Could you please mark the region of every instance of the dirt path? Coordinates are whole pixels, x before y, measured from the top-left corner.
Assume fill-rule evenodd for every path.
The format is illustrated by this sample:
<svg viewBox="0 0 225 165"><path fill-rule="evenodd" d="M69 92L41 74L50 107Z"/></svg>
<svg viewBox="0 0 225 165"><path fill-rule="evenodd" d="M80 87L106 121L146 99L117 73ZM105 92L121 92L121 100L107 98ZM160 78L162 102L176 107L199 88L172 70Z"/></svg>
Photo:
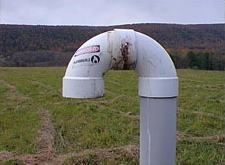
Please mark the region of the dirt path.
<svg viewBox="0 0 225 165"><path fill-rule="evenodd" d="M130 145L126 146L113 148L99 149L86 150L78 153L71 153L58 155L51 163L60 165L61 164L67 159L73 157L73 164L86 164L90 163L90 161L95 164L100 164L101 162L105 162L107 159L107 162L118 160L130 160L134 162L138 162L139 152L139 147L136 145Z"/></svg>
<svg viewBox="0 0 225 165"><path fill-rule="evenodd" d="M26 164L33 165L46 164L46 162L50 162L51 161L56 157L55 153L54 145L55 131L50 119L50 116L49 111L42 109L39 110L39 115L42 122L42 129L38 132L37 141L37 153L35 154L21 154L21 155L10 152L4 151L1 152L1 160L3 161L11 159L17 159L22 162Z"/></svg>
<svg viewBox="0 0 225 165"><path fill-rule="evenodd" d="M120 160L127 159L136 161L138 159L139 147L135 145L129 145L123 147L113 148L87 150L78 153L58 154L51 154L46 156L46 154L44 153L30 154L24 154L20 155L5 151L1 151L0 153L1 157L1 160L4 161L12 159L16 159L24 163L24 164L33 165L58 165L62 164L65 160L71 157L75 159L76 163L84 164L88 162L90 158L90 154L95 159L91 160L97 163L100 163L106 160L106 159L110 159L112 161L116 159L116 160Z"/></svg>
<svg viewBox="0 0 225 165"><path fill-rule="evenodd" d="M220 143L224 143L225 137L225 135L223 134L214 135L202 137L196 137L190 134L189 134L182 132L177 132L177 140L180 141L186 139L188 139L196 141L214 141Z"/></svg>
<svg viewBox="0 0 225 165"><path fill-rule="evenodd" d="M50 116L49 111L42 109L40 109L39 112L40 119L42 120L42 129L39 131L37 139L38 149L37 153L44 153L47 159L49 158L49 159L55 154L54 141L55 136L55 132L54 128L50 119Z"/></svg>
<svg viewBox="0 0 225 165"><path fill-rule="evenodd" d="M203 116L208 117L210 117L221 120L224 120L224 117L223 116L219 116L212 113L205 112L199 111L190 111L183 109L179 108L178 111L179 112L183 112L190 113Z"/></svg>
<svg viewBox="0 0 225 165"><path fill-rule="evenodd" d="M7 99L12 100L14 100L15 103L20 102L22 102L30 99L30 97L22 95L23 94L20 94L15 86L8 83L2 80L1 79L0 84L4 86L10 90L9 95L7 95Z"/></svg>

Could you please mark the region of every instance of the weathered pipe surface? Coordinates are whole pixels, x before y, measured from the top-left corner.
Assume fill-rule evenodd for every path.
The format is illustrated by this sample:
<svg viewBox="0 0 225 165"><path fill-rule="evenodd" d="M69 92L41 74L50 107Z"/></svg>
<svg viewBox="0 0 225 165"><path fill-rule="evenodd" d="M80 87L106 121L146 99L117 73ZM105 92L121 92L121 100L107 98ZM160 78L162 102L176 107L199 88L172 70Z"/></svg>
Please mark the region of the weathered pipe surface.
<svg viewBox="0 0 225 165"><path fill-rule="evenodd" d="M178 80L175 68L168 54L162 46L150 37L138 32L131 30L115 29L115 30L103 33L85 42L77 51L68 65L66 73L63 79L63 96L71 98L91 98L102 97L104 93L104 82L103 75L110 69L116 69L125 70L132 69L136 71L139 77L138 84L138 93L140 97L140 152L140 165L175 165L176 145L176 98L178 95Z"/></svg>

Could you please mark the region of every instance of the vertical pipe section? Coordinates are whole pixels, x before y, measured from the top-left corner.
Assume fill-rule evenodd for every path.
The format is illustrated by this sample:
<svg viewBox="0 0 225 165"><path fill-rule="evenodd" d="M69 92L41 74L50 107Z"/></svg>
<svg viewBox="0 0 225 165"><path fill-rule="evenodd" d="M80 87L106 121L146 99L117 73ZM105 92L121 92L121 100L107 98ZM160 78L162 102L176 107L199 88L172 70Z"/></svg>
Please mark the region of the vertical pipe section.
<svg viewBox="0 0 225 165"><path fill-rule="evenodd" d="M140 165L175 165L176 145L176 98L178 95L178 80L175 68L172 61L169 56L165 50L161 45L151 38L143 34L137 32L136 34L138 51L137 64L135 69L139 76L138 91L140 98Z"/></svg>
<svg viewBox="0 0 225 165"><path fill-rule="evenodd" d="M156 98L140 97L140 165L175 165L176 145L176 98Z"/></svg>

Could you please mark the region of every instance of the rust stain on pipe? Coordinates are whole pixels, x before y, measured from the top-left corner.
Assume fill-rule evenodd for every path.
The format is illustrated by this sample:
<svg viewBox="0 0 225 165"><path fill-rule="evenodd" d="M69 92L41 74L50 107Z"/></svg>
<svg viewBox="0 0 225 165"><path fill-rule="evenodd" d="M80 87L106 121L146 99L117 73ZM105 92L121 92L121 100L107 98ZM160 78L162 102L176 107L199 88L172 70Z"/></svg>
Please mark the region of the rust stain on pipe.
<svg viewBox="0 0 225 165"><path fill-rule="evenodd" d="M122 44L121 49L121 56L122 54L124 64L123 67L124 70L128 70L129 68L129 61L128 63L129 57L129 50L128 52L129 46L130 46L132 45L128 42L124 43L126 44Z"/></svg>
<svg viewBox="0 0 225 165"><path fill-rule="evenodd" d="M132 44L128 42L125 42L121 44L121 47L119 52L120 52L117 57L119 58L115 59L117 58L113 58L114 62L115 60L115 64L113 68L114 69L118 69L129 70L134 68L136 64L136 61L132 61L131 57L130 56L130 52L129 52L131 49Z"/></svg>

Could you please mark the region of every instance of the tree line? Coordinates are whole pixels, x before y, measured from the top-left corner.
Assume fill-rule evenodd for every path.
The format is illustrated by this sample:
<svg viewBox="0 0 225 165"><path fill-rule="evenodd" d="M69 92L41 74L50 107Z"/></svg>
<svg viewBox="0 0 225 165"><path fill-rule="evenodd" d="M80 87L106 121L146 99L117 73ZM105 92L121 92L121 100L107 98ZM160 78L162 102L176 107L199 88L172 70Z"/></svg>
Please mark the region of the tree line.
<svg viewBox="0 0 225 165"><path fill-rule="evenodd" d="M2 25L0 27L0 66L65 66L68 64L69 60L76 50L87 40L94 36L103 32L119 28L132 29L150 36L160 43L170 54L177 68L188 68L220 70L224 70L224 24L194 25L185 25L163 24L138 24L114 26L67 26L42 26L20 25Z"/></svg>
<svg viewBox="0 0 225 165"><path fill-rule="evenodd" d="M191 51L184 55L178 55L177 53L171 54L170 52L170 56L173 61L176 68L181 69L188 68L206 70L224 70L225 66L225 58L224 54L220 55L215 55L215 53L211 52L198 52L196 53Z"/></svg>

